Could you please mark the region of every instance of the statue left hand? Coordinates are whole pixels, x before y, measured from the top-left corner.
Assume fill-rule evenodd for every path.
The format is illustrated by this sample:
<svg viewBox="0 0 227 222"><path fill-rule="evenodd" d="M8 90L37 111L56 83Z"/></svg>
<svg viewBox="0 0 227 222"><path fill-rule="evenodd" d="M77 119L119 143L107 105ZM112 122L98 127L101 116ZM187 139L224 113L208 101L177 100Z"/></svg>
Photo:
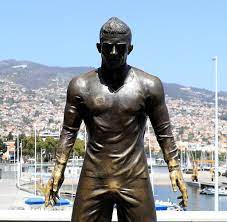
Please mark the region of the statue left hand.
<svg viewBox="0 0 227 222"><path fill-rule="evenodd" d="M173 191L175 192L177 191L177 187L178 187L180 191L183 194L177 198L183 200L178 204L183 207L187 207L188 205L188 198L187 189L180 169L175 169L170 172L170 177L172 185Z"/></svg>
<svg viewBox="0 0 227 222"><path fill-rule="evenodd" d="M60 199L58 192L64 180L64 174L61 166L56 166L53 172L51 177L48 182L46 186L45 197L45 206L48 207L54 206L57 202L58 199Z"/></svg>

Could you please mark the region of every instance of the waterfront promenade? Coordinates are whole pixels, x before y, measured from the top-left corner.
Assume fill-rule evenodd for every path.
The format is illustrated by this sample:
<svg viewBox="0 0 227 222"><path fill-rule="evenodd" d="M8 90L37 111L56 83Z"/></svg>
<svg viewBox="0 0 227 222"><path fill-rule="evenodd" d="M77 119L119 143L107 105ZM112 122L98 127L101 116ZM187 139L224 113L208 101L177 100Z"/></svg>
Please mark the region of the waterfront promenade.
<svg viewBox="0 0 227 222"><path fill-rule="evenodd" d="M16 183L16 179L0 179L0 210L18 209L22 209L24 207L24 203L25 199L30 197L33 195L29 193L18 189L17 190Z"/></svg>
<svg viewBox="0 0 227 222"><path fill-rule="evenodd" d="M24 204L26 198L34 197L34 190L34 184L30 184L25 186L21 183L23 188L29 188L30 192L33 192L33 193L25 192L23 190L19 190L16 186L17 179L16 178L15 172L10 172L7 167L2 167L8 169L3 174L3 178L0 181L0 210L17 210L28 209L29 207ZM151 181L153 181L154 187L154 198L160 200L165 201L169 200L175 203L179 203L179 199L178 201L177 198L180 194L179 192L176 193L172 192L172 189L169 177L168 169L165 167L154 167L153 170L154 173L152 178L151 176ZM200 195L198 187L196 187L189 185L191 178L191 174L184 174L184 178L188 185L189 201L189 205L187 209L188 210L201 212L205 210L213 211L214 207L213 205L214 201L214 196ZM71 194L76 192L76 185L77 179L69 177L65 180L63 188L60 190L64 192L67 191L69 195L65 196L61 196L72 201L74 200ZM199 183L210 183L211 181L210 173L208 172L199 172ZM219 198L220 210L223 212L227 210L227 197L222 197ZM227 180L227 177L219 177L219 181L223 182ZM66 210L71 212L71 209Z"/></svg>

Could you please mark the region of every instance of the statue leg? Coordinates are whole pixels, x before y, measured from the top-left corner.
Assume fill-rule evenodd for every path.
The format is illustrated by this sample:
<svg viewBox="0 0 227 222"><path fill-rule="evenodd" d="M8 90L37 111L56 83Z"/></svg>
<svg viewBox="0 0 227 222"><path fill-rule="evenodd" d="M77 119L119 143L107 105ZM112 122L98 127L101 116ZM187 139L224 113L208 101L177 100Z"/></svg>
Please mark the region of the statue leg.
<svg viewBox="0 0 227 222"><path fill-rule="evenodd" d="M130 181L123 186L118 193L116 199L117 206L118 220L120 222L157 222L156 213L153 195L151 186L149 178L136 178L132 181Z"/></svg>
<svg viewBox="0 0 227 222"><path fill-rule="evenodd" d="M75 199L74 204L71 222L111 222L114 202L113 201L111 194L110 196L108 190L103 182L103 179L89 177L85 176L81 176L79 182Z"/></svg>

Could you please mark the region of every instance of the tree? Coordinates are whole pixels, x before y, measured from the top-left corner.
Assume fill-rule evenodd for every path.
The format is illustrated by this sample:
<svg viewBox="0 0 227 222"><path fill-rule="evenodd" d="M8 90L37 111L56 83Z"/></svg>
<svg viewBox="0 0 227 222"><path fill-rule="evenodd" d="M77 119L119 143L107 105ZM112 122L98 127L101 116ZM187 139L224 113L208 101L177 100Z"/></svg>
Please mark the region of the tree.
<svg viewBox="0 0 227 222"><path fill-rule="evenodd" d="M0 149L3 145L4 144L2 139L0 137Z"/></svg>
<svg viewBox="0 0 227 222"><path fill-rule="evenodd" d="M219 156L219 160L220 162L224 162L226 157L225 153L220 153Z"/></svg>
<svg viewBox="0 0 227 222"><path fill-rule="evenodd" d="M191 132L189 132L188 135L188 141L193 141L194 137L194 134Z"/></svg>
<svg viewBox="0 0 227 222"><path fill-rule="evenodd" d="M31 122L31 120L26 116L22 116L23 120L23 122L25 125L29 125Z"/></svg>
<svg viewBox="0 0 227 222"><path fill-rule="evenodd" d="M22 143L23 151L23 156L32 157L34 157L34 137L32 136L28 136L30 137L25 137Z"/></svg>
<svg viewBox="0 0 227 222"><path fill-rule="evenodd" d="M7 146L0 137L0 158L7 150Z"/></svg>
<svg viewBox="0 0 227 222"><path fill-rule="evenodd" d="M13 98L8 98L6 101L6 103L9 103L9 105L13 105L15 102Z"/></svg>
<svg viewBox="0 0 227 222"><path fill-rule="evenodd" d="M178 134L181 135L183 135L184 131L184 127L182 125L179 129L179 130Z"/></svg>
<svg viewBox="0 0 227 222"><path fill-rule="evenodd" d="M49 124L54 123L54 119L52 118L51 117L48 121Z"/></svg>
<svg viewBox="0 0 227 222"><path fill-rule="evenodd" d="M78 138L77 140L76 138L76 141L73 147L73 151L75 152L75 155L84 157L85 153L85 144L84 140L82 140Z"/></svg>
<svg viewBox="0 0 227 222"><path fill-rule="evenodd" d="M45 141L40 137L37 137L36 140L36 149L37 155L40 159L41 149L43 150L42 155L43 153L43 161L49 161L53 156L54 158L55 154L58 144L59 141L52 137L47 137ZM29 158L34 158L35 139L34 136L28 136L28 137L20 135L19 137L20 141L22 141L23 152L23 156L25 156ZM75 155L84 157L85 153L85 144L83 140L79 139L77 139L73 147L73 149L75 153Z"/></svg>
<svg viewBox="0 0 227 222"><path fill-rule="evenodd" d="M54 137L47 137L45 141L45 148L46 148L48 152L54 153L55 148L56 149L58 143L58 139L57 141Z"/></svg>
<svg viewBox="0 0 227 222"><path fill-rule="evenodd" d="M9 141L13 140L13 137L12 132L8 132L10 133L7 135L7 141Z"/></svg>
<svg viewBox="0 0 227 222"><path fill-rule="evenodd" d="M23 155L28 156L26 157L34 158L35 152L35 140L34 136L28 136L30 137L25 137L22 142L23 151ZM44 149L45 147L45 143L42 139L41 137L37 136L36 139L36 149L37 157L41 158L40 157L41 149Z"/></svg>
<svg viewBox="0 0 227 222"><path fill-rule="evenodd" d="M43 147L45 150L44 161L48 161L52 158L51 157L55 156L55 152L57 147L58 142L59 141L52 137L47 137L44 143L44 147Z"/></svg>

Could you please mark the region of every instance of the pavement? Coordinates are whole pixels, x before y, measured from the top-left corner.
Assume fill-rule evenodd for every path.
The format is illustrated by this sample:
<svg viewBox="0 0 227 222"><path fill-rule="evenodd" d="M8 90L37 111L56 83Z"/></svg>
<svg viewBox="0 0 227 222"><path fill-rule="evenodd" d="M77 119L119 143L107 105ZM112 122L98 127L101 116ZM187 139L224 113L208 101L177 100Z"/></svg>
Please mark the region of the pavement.
<svg viewBox="0 0 227 222"><path fill-rule="evenodd" d="M24 200L32 196L32 194L19 190L16 186L16 179L0 179L0 209L2 210L15 209L19 209L23 207L24 207Z"/></svg>

